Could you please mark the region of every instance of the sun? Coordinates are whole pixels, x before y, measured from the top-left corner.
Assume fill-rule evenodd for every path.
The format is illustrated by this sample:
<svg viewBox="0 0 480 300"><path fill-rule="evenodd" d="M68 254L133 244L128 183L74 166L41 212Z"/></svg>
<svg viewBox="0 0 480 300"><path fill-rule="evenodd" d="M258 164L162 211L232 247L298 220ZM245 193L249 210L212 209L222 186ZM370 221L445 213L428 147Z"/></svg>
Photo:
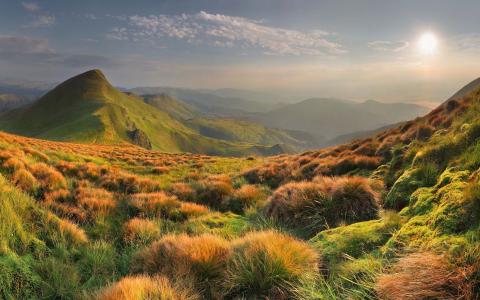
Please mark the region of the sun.
<svg viewBox="0 0 480 300"><path fill-rule="evenodd" d="M418 41L418 48L420 52L421 53L425 55L432 55L436 53L438 46L438 40L436 36L436 35L431 32L424 32L420 37Z"/></svg>

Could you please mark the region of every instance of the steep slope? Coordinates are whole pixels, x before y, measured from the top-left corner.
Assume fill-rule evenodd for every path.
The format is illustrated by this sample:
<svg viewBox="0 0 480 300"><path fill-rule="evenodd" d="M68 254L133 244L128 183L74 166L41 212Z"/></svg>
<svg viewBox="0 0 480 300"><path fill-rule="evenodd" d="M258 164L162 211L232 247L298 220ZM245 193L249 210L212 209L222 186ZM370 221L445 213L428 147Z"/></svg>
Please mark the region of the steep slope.
<svg viewBox="0 0 480 300"><path fill-rule="evenodd" d="M345 100L322 98L316 98L312 99L308 99L298 103L284 106L261 115L254 116L252 117L266 126L285 129L305 131L318 136L323 136L330 139L340 135L346 134L357 131L370 130L401 121L410 119L428 112L427 108L412 104L396 103L383 103L371 100L360 103Z"/></svg>
<svg viewBox="0 0 480 300"><path fill-rule="evenodd" d="M87 143L115 144L127 142L136 144L146 148L151 148L171 152L181 151L225 155L260 154L252 144L231 143L202 136L173 118L166 112L153 108L138 97L121 92L111 85L100 70L92 70L74 77L61 84L30 106L3 114L0 123L0 129L27 136L39 137L52 140L73 141Z"/></svg>
<svg viewBox="0 0 480 300"><path fill-rule="evenodd" d="M310 242L322 254L325 269L329 270L329 274L316 290L306 290L300 299L322 299L327 294L339 299L478 299L480 290L480 86L470 89L470 93L448 100L426 115L370 136L345 144L292 156L283 155L273 158L265 165L246 171L243 177L252 184L266 184L276 189L265 209L270 217L293 230L313 227ZM370 191L375 190L382 197L376 201L384 211L375 218L343 224L324 227L330 216L323 212L331 205L339 205L339 213L347 215L360 209L365 215L367 194L361 187L364 180L375 184ZM338 194L325 199L322 193L331 191ZM346 199L355 199L351 204L339 204Z"/></svg>

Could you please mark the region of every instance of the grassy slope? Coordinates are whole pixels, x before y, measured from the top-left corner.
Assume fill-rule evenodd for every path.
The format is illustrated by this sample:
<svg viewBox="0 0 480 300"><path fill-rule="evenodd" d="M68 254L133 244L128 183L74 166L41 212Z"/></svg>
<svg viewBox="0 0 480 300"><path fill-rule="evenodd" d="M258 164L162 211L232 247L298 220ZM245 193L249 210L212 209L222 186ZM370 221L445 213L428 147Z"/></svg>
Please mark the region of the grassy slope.
<svg viewBox="0 0 480 300"><path fill-rule="evenodd" d="M300 151L312 144L308 141L314 137L296 135L292 133L282 130L268 128L260 124L248 121L225 118L208 118L188 104L164 94L158 95L150 95L142 96L147 103L167 113L178 121L202 135L208 137L235 143L241 143L271 146L278 144L285 144L290 149L294 149Z"/></svg>
<svg viewBox="0 0 480 300"><path fill-rule="evenodd" d="M260 154L251 143L235 143L218 140L202 136L160 110L154 109L137 97L122 93L109 84L104 75L98 70L93 70L69 79L47 94L31 106L26 108L7 113L0 122L0 128L18 134L56 140L91 143L115 144L129 141L127 131L132 129L132 125L141 130L147 135L154 149L171 152L191 152L224 155Z"/></svg>

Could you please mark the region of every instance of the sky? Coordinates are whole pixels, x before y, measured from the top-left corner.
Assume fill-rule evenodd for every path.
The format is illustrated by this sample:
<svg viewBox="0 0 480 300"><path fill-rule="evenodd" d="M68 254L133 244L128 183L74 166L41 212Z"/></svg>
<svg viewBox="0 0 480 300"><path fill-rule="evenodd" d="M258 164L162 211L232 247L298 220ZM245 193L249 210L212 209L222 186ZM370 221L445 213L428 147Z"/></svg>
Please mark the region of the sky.
<svg viewBox="0 0 480 300"><path fill-rule="evenodd" d="M480 76L480 17L480 1L476 0L350 0L241 0L198 0L72 1L60 0L28 1L0 0L0 77L47 82L60 82L74 75L92 68L101 68L114 85L126 87L147 86L170 86L196 88L235 88L257 90L300 99L310 97L332 97L359 100L373 99L386 102L394 101L428 103L443 101L468 82Z"/></svg>

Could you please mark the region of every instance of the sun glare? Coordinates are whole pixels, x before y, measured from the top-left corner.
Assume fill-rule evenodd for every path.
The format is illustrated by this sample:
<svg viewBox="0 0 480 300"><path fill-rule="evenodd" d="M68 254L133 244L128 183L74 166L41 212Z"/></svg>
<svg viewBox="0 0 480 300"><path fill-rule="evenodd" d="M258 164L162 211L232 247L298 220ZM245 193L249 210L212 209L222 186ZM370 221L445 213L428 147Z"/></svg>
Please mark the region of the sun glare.
<svg viewBox="0 0 480 300"><path fill-rule="evenodd" d="M420 37L418 41L418 46L420 53L421 53L425 55L432 55L436 53L438 45L438 40L434 33L428 32L424 32Z"/></svg>

